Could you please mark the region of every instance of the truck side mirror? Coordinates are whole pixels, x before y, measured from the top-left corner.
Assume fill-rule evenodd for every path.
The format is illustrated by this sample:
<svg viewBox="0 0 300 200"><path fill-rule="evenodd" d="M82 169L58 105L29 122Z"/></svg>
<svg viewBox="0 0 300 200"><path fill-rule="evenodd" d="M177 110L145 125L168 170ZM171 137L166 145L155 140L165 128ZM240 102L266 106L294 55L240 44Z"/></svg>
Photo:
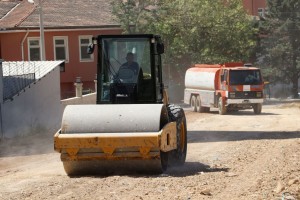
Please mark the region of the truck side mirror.
<svg viewBox="0 0 300 200"><path fill-rule="evenodd" d="M94 44L92 43L90 43L87 48L87 54L93 54L94 50Z"/></svg>
<svg viewBox="0 0 300 200"><path fill-rule="evenodd" d="M164 44L162 43L157 43L157 53L159 54L163 54L164 52Z"/></svg>

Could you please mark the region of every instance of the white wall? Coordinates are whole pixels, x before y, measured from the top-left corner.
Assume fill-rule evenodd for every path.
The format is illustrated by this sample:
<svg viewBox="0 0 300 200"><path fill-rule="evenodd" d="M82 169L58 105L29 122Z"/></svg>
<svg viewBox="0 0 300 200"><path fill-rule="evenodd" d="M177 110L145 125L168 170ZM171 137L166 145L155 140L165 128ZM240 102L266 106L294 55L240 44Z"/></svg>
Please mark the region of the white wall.
<svg viewBox="0 0 300 200"><path fill-rule="evenodd" d="M63 107L65 108L66 105L70 105L87 104L96 104L96 93L92 93L90 94L84 95L81 97L77 97L61 100Z"/></svg>
<svg viewBox="0 0 300 200"><path fill-rule="evenodd" d="M0 59L0 140L4 137L3 133L2 122L2 115L3 99L3 80L2 65L3 60Z"/></svg>
<svg viewBox="0 0 300 200"><path fill-rule="evenodd" d="M32 84L22 92L18 96L14 97L12 101L7 101L2 104L2 127L4 138L12 138L12 137L30 134L47 133L55 133L60 127L62 115L62 105L60 101L60 71L58 66L51 71L38 81L36 83Z"/></svg>

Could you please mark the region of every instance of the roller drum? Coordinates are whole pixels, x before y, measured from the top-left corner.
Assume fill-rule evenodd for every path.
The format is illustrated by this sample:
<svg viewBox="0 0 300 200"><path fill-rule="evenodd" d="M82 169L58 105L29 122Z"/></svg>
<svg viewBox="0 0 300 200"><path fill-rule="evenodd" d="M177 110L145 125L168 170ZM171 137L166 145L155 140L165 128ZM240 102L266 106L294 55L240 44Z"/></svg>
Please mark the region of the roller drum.
<svg viewBox="0 0 300 200"><path fill-rule="evenodd" d="M156 160L112 160L114 161L109 160L105 160L83 161L64 161L63 164L65 170L69 176L88 175L103 175L108 176L106 175L139 174L158 174L163 172L160 158Z"/></svg>
<svg viewBox="0 0 300 200"><path fill-rule="evenodd" d="M106 135L117 133L124 134L125 136L131 133L140 133L141 137L147 133L158 132L169 122L167 109L165 105L161 104L114 104L112 105L71 105L66 107L63 116L62 121L61 134L91 134L96 133ZM150 159L143 158L139 159L124 158L115 160L108 160L104 159L98 160L89 160L85 161L79 160L67 160L62 158L68 155L65 152L61 155L65 171L69 176L76 175L101 174L108 175L106 174L135 173L161 173L166 169L167 161L166 153L162 152L158 149L154 149L156 156ZM87 153L93 151L93 149L89 149ZM79 152L86 151L81 149L80 148ZM96 153L100 149L95 149Z"/></svg>
<svg viewBox="0 0 300 200"><path fill-rule="evenodd" d="M142 132L158 132L162 128L162 124L168 122L167 114L167 110L163 104L116 104L112 105L72 105L66 107L63 116L61 129L63 134L82 133L119 133Z"/></svg>

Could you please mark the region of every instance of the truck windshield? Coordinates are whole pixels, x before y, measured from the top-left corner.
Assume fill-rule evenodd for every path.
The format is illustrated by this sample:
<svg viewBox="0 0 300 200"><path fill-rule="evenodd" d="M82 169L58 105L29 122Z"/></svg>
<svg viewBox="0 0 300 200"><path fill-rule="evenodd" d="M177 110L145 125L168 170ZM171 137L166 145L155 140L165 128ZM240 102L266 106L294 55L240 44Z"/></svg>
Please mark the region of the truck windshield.
<svg viewBox="0 0 300 200"><path fill-rule="evenodd" d="M262 79L261 77L260 70L230 70L229 77L229 81L230 85L257 85L262 83Z"/></svg>

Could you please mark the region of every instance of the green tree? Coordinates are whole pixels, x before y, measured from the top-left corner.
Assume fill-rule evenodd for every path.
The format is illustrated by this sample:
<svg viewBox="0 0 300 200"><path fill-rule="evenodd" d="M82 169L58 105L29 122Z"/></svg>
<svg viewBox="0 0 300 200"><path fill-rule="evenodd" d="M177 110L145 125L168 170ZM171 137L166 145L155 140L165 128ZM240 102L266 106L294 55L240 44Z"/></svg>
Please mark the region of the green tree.
<svg viewBox="0 0 300 200"><path fill-rule="evenodd" d="M154 7L158 4L154 2L156 1L150 0L114 0L112 3L112 12L117 18L117 19L120 23L124 31L124 33L130 34L131 33L142 33L146 31L147 30L148 22L151 21L153 15L155 11Z"/></svg>
<svg viewBox="0 0 300 200"><path fill-rule="evenodd" d="M300 33L300 4L299 0L267 0L268 10L269 8L266 18L261 22L260 32L263 37L261 41L262 52L261 56L265 74L269 77L271 82L282 81L280 82L292 83L292 94L294 98L298 98L298 80L300 76L300 41L299 37Z"/></svg>
<svg viewBox="0 0 300 200"><path fill-rule="evenodd" d="M166 47L165 57L164 61L173 68L183 78L186 68L195 63L221 63L235 61L248 61L256 42L255 34L257 30L253 28L253 20L245 11L240 0L166 0L131 0L125 1L119 0L113 4L113 12L124 28L126 33L152 33L161 35ZM129 29L132 25L136 29Z"/></svg>

